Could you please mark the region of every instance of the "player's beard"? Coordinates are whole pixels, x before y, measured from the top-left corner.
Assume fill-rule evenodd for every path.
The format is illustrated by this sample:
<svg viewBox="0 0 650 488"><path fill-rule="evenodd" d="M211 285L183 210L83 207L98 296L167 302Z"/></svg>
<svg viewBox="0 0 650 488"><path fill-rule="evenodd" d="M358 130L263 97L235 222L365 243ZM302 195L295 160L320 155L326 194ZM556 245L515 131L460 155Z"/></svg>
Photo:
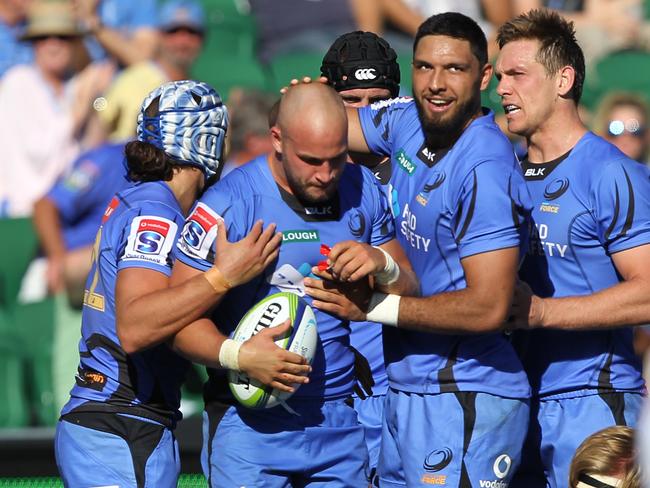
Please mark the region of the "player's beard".
<svg viewBox="0 0 650 488"><path fill-rule="evenodd" d="M425 139L426 146L431 149L438 149L452 146L462 133L468 123L476 113L480 110L481 104L480 91L478 94L462 104L456 107L453 113L446 118L444 113L439 117L429 118L418 98L414 97L415 102Z"/></svg>
<svg viewBox="0 0 650 488"><path fill-rule="evenodd" d="M308 190L314 187L311 187L300 181L289 171L285 168L285 173L288 185L291 189L293 194L301 203L311 205L325 203L332 199L336 192L338 185L338 178L329 185L326 190L319 195L315 195Z"/></svg>

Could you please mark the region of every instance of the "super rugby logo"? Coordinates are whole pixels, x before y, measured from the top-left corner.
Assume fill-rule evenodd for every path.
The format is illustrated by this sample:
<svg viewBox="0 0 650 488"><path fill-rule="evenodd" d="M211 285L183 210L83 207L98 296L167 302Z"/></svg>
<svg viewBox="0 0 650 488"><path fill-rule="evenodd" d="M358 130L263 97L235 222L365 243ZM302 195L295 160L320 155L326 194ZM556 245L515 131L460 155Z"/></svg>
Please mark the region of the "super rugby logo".
<svg viewBox="0 0 650 488"><path fill-rule="evenodd" d="M122 260L127 261L131 261L135 260L151 262L163 266L168 266L167 258L177 234L177 224L173 221L162 217L154 216L138 216L132 221L129 235Z"/></svg>
<svg viewBox="0 0 650 488"><path fill-rule="evenodd" d="M361 81L372 80L376 79L375 69L373 68L360 68L355 71L354 75L357 80Z"/></svg>
<svg viewBox="0 0 650 488"><path fill-rule="evenodd" d="M136 239L136 251L146 254L157 254L161 251L162 244L169 232L170 224L161 220L149 218L151 219L143 219L140 221Z"/></svg>
<svg viewBox="0 0 650 488"><path fill-rule="evenodd" d="M217 221L222 217L200 202L197 205L186 223L182 233L181 246L189 254L203 259L207 258L217 233Z"/></svg>

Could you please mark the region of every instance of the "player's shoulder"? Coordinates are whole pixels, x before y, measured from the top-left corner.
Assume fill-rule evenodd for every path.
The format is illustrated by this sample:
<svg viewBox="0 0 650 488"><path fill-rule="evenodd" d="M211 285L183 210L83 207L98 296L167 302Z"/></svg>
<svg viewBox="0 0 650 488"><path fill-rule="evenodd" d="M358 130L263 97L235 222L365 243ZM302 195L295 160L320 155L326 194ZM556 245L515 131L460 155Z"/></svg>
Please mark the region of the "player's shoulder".
<svg viewBox="0 0 650 488"><path fill-rule="evenodd" d="M265 155L250 161L233 170L205 191L200 200L209 206L220 207L239 201L251 201L261 196L272 194L274 187L273 179L269 177L268 163Z"/></svg>
<svg viewBox="0 0 650 488"><path fill-rule="evenodd" d="M587 132L573 149L569 157L577 163L571 166L585 183L591 184L600 180L612 178L621 173L629 177L633 174L647 177L650 174L647 167L632 159L627 156L615 146L601 137L591 132ZM587 166L590 171L584 171Z"/></svg>
<svg viewBox="0 0 650 488"><path fill-rule="evenodd" d="M139 183L117 193L118 204L115 212L124 215L128 218L132 218L139 215L159 215L174 219L181 215L180 207L170 187L160 181Z"/></svg>

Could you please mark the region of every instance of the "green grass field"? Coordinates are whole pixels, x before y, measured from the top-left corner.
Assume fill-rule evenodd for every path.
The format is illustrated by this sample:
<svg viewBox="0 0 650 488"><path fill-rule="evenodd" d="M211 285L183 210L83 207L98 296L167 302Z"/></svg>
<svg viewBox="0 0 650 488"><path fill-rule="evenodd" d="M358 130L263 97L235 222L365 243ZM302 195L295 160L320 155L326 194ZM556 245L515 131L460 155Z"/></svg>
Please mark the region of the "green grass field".
<svg viewBox="0 0 650 488"><path fill-rule="evenodd" d="M63 488L63 483L59 478L55 477L31 478L26 478L0 478L0 488ZM206 488L207 484L203 475L199 474L181 474L178 485L179 488Z"/></svg>

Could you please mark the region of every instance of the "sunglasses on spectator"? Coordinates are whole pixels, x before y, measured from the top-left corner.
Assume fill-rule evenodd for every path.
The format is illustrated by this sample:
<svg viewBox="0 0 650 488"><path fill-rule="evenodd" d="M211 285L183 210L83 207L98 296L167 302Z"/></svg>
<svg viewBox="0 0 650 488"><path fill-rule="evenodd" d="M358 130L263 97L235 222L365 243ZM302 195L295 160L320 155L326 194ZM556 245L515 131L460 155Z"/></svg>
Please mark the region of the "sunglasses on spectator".
<svg viewBox="0 0 650 488"><path fill-rule="evenodd" d="M66 35L58 34L42 34L44 35L35 36L31 38L32 42L36 42L45 40L50 39L55 39L65 41L70 41L74 40L77 36Z"/></svg>
<svg viewBox="0 0 650 488"><path fill-rule="evenodd" d="M185 26L177 26L179 27L175 27L168 29L163 30L166 34L170 34L183 33L190 34L202 37L205 36L203 32L197 29L191 27Z"/></svg>
<svg viewBox="0 0 650 488"><path fill-rule="evenodd" d="M626 121L620 120L613 120L609 122L607 131L609 135L615 137L620 136L626 133L633 136L641 137L645 134L646 128L645 126L641 125L637 119L631 119Z"/></svg>

